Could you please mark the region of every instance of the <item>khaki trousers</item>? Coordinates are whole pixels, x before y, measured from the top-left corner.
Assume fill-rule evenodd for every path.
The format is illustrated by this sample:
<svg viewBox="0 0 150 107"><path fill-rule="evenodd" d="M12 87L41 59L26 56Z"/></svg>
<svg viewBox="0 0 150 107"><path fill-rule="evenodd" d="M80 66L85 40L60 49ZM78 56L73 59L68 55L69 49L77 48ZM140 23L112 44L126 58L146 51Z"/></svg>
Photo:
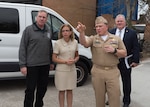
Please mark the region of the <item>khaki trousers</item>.
<svg viewBox="0 0 150 107"><path fill-rule="evenodd" d="M109 103L109 107L120 107L120 83L119 79L120 73L116 65L116 67L103 67L95 65L93 65L91 73L92 73L92 83L95 93L96 103L96 107L105 107L106 92L107 92Z"/></svg>

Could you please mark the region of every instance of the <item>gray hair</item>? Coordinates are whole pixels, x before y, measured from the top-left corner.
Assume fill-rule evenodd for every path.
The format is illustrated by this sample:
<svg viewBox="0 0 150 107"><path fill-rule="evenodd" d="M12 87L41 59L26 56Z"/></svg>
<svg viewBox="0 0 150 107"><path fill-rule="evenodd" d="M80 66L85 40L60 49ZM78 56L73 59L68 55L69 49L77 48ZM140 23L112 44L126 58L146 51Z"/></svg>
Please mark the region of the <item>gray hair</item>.
<svg viewBox="0 0 150 107"><path fill-rule="evenodd" d="M117 18L122 17L125 21L126 23L126 19L124 15L122 14L118 14L115 19L115 22Z"/></svg>

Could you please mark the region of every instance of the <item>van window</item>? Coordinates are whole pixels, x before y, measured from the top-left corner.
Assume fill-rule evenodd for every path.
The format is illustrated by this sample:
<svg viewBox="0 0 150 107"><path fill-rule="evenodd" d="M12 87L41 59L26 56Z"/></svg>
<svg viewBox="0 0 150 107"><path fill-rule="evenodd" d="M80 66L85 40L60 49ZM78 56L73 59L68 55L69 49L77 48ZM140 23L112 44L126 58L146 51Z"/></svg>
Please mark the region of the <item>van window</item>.
<svg viewBox="0 0 150 107"><path fill-rule="evenodd" d="M63 22L54 16L52 15L51 17L52 21L53 35L53 40L57 40L58 38L58 33L60 30L61 25L62 27Z"/></svg>
<svg viewBox="0 0 150 107"><path fill-rule="evenodd" d="M53 40L57 40L58 38L58 33L60 29L61 25L62 27L63 22L59 19L53 15L49 14L48 15L48 19L46 24L50 29L51 27L53 37L52 38ZM37 12L38 11L33 11L32 14L32 19L34 23L36 18Z"/></svg>
<svg viewBox="0 0 150 107"><path fill-rule="evenodd" d="M11 8L0 8L0 15L1 13L0 18L0 33L18 33L19 31L19 15L18 10Z"/></svg>

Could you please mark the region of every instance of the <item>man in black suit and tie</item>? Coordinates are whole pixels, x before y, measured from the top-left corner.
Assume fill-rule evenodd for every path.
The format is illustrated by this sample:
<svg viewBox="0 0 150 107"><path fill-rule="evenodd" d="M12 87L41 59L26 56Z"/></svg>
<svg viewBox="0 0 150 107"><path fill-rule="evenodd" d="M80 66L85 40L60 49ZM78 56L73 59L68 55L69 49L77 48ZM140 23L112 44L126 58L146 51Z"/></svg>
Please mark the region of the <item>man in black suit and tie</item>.
<svg viewBox="0 0 150 107"><path fill-rule="evenodd" d="M123 41L126 47L127 51L127 57L123 58L120 58L120 63L119 61L118 67L120 71L122 79L123 87L123 92L124 94L123 99L123 103L124 103L123 107L129 107L129 105L131 101L130 95L131 93L131 73L132 67L136 67L139 63L139 45L137 35L135 31L126 27L126 23L125 16L121 14L120 14L116 16L115 20L116 28L112 29L110 32L110 33L120 36L120 37Z"/></svg>

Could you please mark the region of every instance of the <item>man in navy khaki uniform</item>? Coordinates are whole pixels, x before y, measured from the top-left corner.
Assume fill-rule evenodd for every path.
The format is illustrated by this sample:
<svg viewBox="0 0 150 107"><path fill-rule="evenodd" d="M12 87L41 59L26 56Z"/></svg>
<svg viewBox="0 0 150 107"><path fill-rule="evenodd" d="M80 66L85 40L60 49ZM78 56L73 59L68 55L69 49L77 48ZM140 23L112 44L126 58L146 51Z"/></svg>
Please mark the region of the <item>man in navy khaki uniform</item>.
<svg viewBox="0 0 150 107"><path fill-rule="evenodd" d="M120 107L120 85L119 80L120 74L119 70L117 66L119 62L119 58L124 57L127 55L125 46L122 40L118 37L108 32L108 23L106 19L104 17L100 16L96 18L95 23L96 34L89 37L85 37L85 31L86 27L82 23L78 22L77 30L79 31L80 35L79 39L81 44L85 46L86 47L91 47L92 57L93 66L91 71L92 77L92 84L94 89L96 101L96 107L105 107L105 95L107 91L110 107Z"/></svg>

